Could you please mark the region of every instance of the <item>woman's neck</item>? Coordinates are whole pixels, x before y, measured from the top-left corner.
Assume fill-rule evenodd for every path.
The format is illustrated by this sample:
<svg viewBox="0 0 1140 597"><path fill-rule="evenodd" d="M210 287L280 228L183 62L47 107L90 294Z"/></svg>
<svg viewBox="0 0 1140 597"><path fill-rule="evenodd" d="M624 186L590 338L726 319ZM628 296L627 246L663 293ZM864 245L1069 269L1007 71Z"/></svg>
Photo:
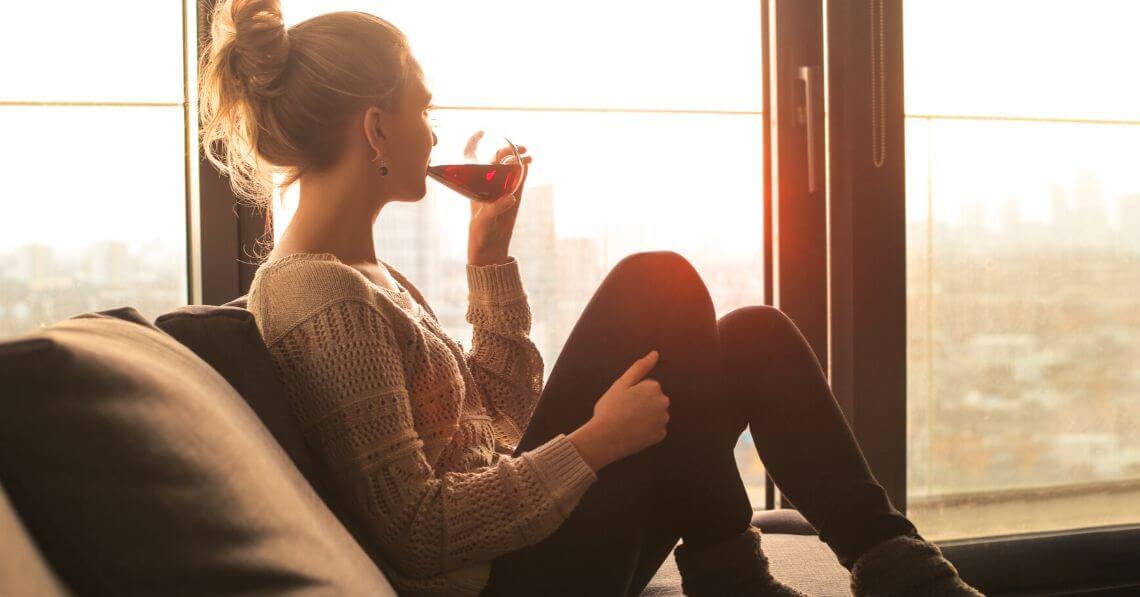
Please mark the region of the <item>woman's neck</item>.
<svg viewBox="0 0 1140 597"><path fill-rule="evenodd" d="M298 207L293 217L273 251L271 258L299 252L314 253L332 253L345 264L377 264L373 230L382 205L376 202L374 191L357 188L343 182L345 178L328 177L302 178Z"/></svg>

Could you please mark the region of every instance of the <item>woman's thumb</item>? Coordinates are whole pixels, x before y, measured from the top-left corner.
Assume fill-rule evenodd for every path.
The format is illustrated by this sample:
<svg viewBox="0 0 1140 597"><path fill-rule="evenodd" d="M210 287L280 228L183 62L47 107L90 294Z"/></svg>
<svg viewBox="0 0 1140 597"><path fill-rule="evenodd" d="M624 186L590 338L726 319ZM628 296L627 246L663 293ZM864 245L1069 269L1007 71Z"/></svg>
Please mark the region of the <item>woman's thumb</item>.
<svg viewBox="0 0 1140 597"><path fill-rule="evenodd" d="M634 362L618 380L618 384L624 387L629 387L635 385L651 371L656 364L659 354L656 350L652 350L648 354Z"/></svg>

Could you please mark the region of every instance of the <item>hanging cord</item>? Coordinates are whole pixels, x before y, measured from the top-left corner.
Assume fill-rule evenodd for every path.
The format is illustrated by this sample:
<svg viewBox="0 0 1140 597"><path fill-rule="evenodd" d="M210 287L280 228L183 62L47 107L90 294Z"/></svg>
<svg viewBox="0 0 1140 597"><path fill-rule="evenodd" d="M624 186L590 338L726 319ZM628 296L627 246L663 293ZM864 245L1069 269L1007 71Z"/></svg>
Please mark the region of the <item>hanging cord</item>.
<svg viewBox="0 0 1140 597"><path fill-rule="evenodd" d="M884 25L883 0L870 0L870 25L871 69L871 130L873 163L876 168L880 168L884 165L886 156L884 45Z"/></svg>

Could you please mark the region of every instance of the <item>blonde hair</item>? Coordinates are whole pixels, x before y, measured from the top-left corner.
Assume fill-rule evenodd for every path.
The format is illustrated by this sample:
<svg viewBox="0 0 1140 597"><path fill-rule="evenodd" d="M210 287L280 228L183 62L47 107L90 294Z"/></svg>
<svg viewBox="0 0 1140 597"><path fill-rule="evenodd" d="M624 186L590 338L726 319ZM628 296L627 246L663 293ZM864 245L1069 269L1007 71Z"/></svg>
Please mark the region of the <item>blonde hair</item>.
<svg viewBox="0 0 1140 597"><path fill-rule="evenodd" d="M411 68L417 68L403 32L381 18L362 12L334 12L315 17L285 29L279 0L219 0L213 12L210 38L203 50L199 73L200 138L206 158L228 178L236 197L270 209L274 174L285 174L281 188L291 185L306 172L322 170L339 160L344 146L342 136L348 115L370 104L396 110L400 90Z"/></svg>

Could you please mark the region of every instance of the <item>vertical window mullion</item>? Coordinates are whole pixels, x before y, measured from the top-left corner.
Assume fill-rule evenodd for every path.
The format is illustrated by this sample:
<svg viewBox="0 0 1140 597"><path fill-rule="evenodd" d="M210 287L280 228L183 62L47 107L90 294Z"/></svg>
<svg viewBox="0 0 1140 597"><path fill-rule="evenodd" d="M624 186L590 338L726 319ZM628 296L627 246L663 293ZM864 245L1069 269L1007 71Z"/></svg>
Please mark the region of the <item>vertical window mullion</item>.
<svg viewBox="0 0 1140 597"><path fill-rule="evenodd" d="M826 190L822 183L824 158L822 83L822 1L769 0L767 16L769 25L768 82L771 174L769 181L771 187L772 303L792 319L805 337L821 363L828 361L827 330Z"/></svg>
<svg viewBox="0 0 1140 597"><path fill-rule="evenodd" d="M183 0L183 90L185 157L185 186L187 253L187 304L202 304L203 298L201 256L202 252L201 237L199 168L197 157L199 153L199 137L197 91L197 61L205 27L200 26L200 16L203 9L190 2Z"/></svg>
<svg viewBox="0 0 1140 597"><path fill-rule="evenodd" d="M829 122L829 246L831 265L831 382L871 468L897 508L906 510L906 278L904 144L901 0L828 0Z"/></svg>
<svg viewBox="0 0 1140 597"><path fill-rule="evenodd" d="M187 56L194 58L194 65L187 64L187 139L187 148L188 172L194 173L188 185L188 224L191 285L198 284L197 291L191 290L190 303L218 305L231 301L247 292L257 268L255 256L258 242L265 232L266 212L240 203L230 188L228 179L206 160L200 148L197 116L196 85L193 75L210 30L210 19L216 0L204 0L195 6L185 0L187 20L196 19L198 35L186 34L187 40L193 37L197 40L197 48L187 46Z"/></svg>

